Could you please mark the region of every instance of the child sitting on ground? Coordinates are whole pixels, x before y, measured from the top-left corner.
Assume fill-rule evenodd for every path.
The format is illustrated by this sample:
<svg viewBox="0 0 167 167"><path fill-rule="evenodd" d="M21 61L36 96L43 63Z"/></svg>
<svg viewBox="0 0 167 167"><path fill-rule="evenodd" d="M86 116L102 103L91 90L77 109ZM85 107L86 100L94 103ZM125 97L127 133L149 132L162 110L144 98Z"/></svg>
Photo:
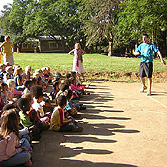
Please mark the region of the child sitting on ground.
<svg viewBox="0 0 167 167"><path fill-rule="evenodd" d="M76 86L80 89L82 89L89 88L90 84L84 85L85 84L81 84L83 83L78 80L77 79L77 73L74 71L71 72L71 77L74 77L76 80Z"/></svg>
<svg viewBox="0 0 167 167"><path fill-rule="evenodd" d="M5 69L6 68L5 64L0 64L0 77L3 81L3 78L6 72Z"/></svg>
<svg viewBox="0 0 167 167"><path fill-rule="evenodd" d="M69 89L69 86L63 83L63 84L60 85L60 89L58 93L56 95L56 101L60 95L63 95L63 92L68 89Z"/></svg>
<svg viewBox="0 0 167 167"><path fill-rule="evenodd" d="M56 80L53 84L53 85L50 95L52 97L52 101L55 100L56 96L60 89L59 88L60 83L57 81Z"/></svg>
<svg viewBox="0 0 167 167"><path fill-rule="evenodd" d="M69 116L75 116L77 113L78 112L75 106L71 103L69 102L72 100L73 96L73 92L70 90L65 90L64 95L66 96L67 100L67 106L66 104L65 109L69 114Z"/></svg>
<svg viewBox="0 0 167 167"><path fill-rule="evenodd" d="M18 68L20 67L16 68L15 75L16 75L14 79L16 85L15 89L19 91L23 91L24 89L23 81L22 79L22 75L23 71L22 68Z"/></svg>
<svg viewBox="0 0 167 167"><path fill-rule="evenodd" d="M36 111L36 110L32 108L33 107L30 107L30 111L28 113L30 120L33 124L34 125L42 131L45 130L49 129L49 125L47 123L46 125L44 121L43 123L40 119L39 113L37 112ZM32 106L33 102L34 103L32 94L28 93L26 94L25 94L21 97L23 98L27 98L29 100L30 106Z"/></svg>
<svg viewBox="0 0 167 167"><path fill-rule="evenodd" d="M15 110L16 109L11 109L4 112L3 113L1 117L1 123L0 142L0 165L3 166L15 166L23 164L23 165L27 167L31 167L32 165L32 163L30 159L31 158L32 148L30 151L30 145L26 139L20 141L20 144L19 141L19 117Z"/></svg>
<svg viewBox="0 0 167 167"><path fill-rule="evenodd" d="M75 100L78 95L78 97L82 97L82 93L81 90L78 89L75 84L76 84L76 79L75 78L71 78L71 86L70 84L69 88L76 96L75 98L74 96Z"/></svg>
<svg viewBox="0 0 167 167"><path fill-rule="evenodd" d="M13 79L9 79L8 81L7 79L8 90L9 96L15 101L17 100L14 98L18 98L17 99L21 97L22 95L22 91L19 91L15 89L15 83Z"/></svg>
<svg viewBox="0 0 167 167"><path fill-rule="evenodd" d="M19 125L19 139L26 138L30 144L31 140L31 136L30 138L29 134L31 130L28 128L27 127L23 128L22 129L22 125L21 128ZM13 104L8 104L3 107L3 112L7 110L13 109L17 109L16 108ZM20 121L20 116L19 119ZM19 114L18 115L19 117Z"/></svg>
<svg viewBox="0 0 167 167"><path fill-rule="evenodd" d="M33 85L33 82L31 80L27 80L24 82L24 85L25 89L24 88L23 94L25 94L30 93L30 89Z"/></svg>
<svg viewBox="0 0 167 167"><path fill-rule="evenodd" d="M30 120L28 113L30 110L31 105L30 104L28 99L26 98L20 98L17 102L17 107L19 108L20 112L19 113L21 120L20 120L22 125L24 126L22 127L29 127L33 126L32 122Z"/></svg>
<svg viewBox="0 0 167 167"><path fill-rule="evenodd" d="M13 71L12 66L7 66L5 70L6 70L6 72L3 77L3 81L6 83L8 79L14 79Z"/></svg>
<svg viewBox="0 0 167 167"><path fill-rule="evenodd" d="M64 96L59 96L59 98L57 100L58 107L55 108L52 114L51 118L51 122L50 129L56 131L62 132L65 131L69 131L80 132L84 129L82 127L78 127L78 125L76 121L71 117L69 117L65 118L65 114L64 107L66 106L67 102L67 100L65 96L63 95Z"/></svg>
<svg viewBox="0 0 167 167"><path fill-rule="evenodd" d="M25 69L26 79L30 80L31 78L31 70L32 72L31 66L26 66Z"/></svg>
<svg viewBox="0 0 167 167"><path fill-rule="evenodd" d="M49 117L47 116L50 116L50 113L46 114L48 113L45 114L43 108L43 107L45 104L45 102L43 100L43 91L41 86L34 86L31 88L31 92L34 98L33 97L34 103L32 104L32 108L36 110L38 112L39 112L40 119L41 121L49 124Z"/></svg>
<svg viewBox="0 0 167 167"><path fill-rule="evenodd" d="M71 84L72 82L70 89L76 91L78 94L78 92L82 94L80 95L89 95L90 93L85 90L84 89L83 87L76 84L77 80L76 82L76 78L72 77L71 80Z"/></svg>
<svg viewBox="0 0 167 167"><path fill-rule="evenodd" d="M1 90L2 88L1 93L1 101L3 106L4 106L9 103L9 101L13 100L11 99L10 98L10 97L8 93L8 85L4 83L1 84Z"/></svg>
<svg viewBox="0 0 167 167"><path fill-rule="evenodd" d="M19 111L21 125L25 128L26 127L30 129L32 129L32 136L33 140L34 138L36 139L37 137L40 138L40 134L39 136L40 131L37 126L32 123L34 122L31 122L29 115L29 113L31 105L29 102L28 98L20 98L17 102L17 107L19 108L20 112Z"/></svg>

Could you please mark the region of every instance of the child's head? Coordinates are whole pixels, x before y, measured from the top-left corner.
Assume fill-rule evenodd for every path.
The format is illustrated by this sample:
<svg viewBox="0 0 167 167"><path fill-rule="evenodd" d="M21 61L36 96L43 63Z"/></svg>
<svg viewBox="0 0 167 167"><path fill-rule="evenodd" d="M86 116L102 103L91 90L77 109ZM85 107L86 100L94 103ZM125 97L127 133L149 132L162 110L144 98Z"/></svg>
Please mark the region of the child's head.
<svg viewBox="0 0 167 167"><path fill-rule="evenodd" d="M34 103L32 94L30 93L26 93L28 94L25 94L21 97L23 98L27 98L29 101L31 107L33 103Z"/></svg>
<svg viewBox="0 0 167 167"><path fill-rule="evenodd" d="M64 84L68 85L69 87L71 84L71 80L70 79L66 79L64 82Z"/></svg>
<svg viewBox="0 0 167 167"><path fill-rule="evenodd" d="M31 106L30 107L30 103L28 99L29 98L20 98L17 102L17 106L19 109L20 110L24 112L25 114L27 110L28 111L29 111Z"/></svg>
<svg viewBox="0 0 167 167"><path fill-rule="evenodd" d="M76 43L74 47L76 48L74 49L81 49L81 47L79 43Z"/></svg>
<svg viewBox="0 0 167 167"><path fill-rule="evenodd" d="M38 79L34 78L32 80L34 86L38 85L37 84L37 80Z"/></svg>
<svg viewBox="0 0 167 167"><path fill-rule="evenodd" d="M41 76L40 75L37 71L37 73L33 73L33 78L37 78Z"/></svg>
<svg viewBox="0 0 167 167"><path fill-rule="evenodd" d="M27 66L26 65L25 70L26 73L31 72L31 66Z"/></svg>
<svg viewBox="0 0 167 167"><path fill-rule="evenodd" d="M66 97L69 102L73 97L73 92L72 91L68 89L69 90L65 90L64 94Z"/></svg>
<svg viewBox="0 0 167 167"><path fill-rule="evenodd" d="M56 78L60 78L61 76L61 75L58 71L55 75Z"/></svg>
<svg viewBox="0 0 167 167"><path fill-rule="evenodd" d="M56 76L55 81L56 81L60 82L58 83L61 84L61 80L58 76L57 78Z"/></svg>
<svg viewBox="0 0 167 167"><path fill-rule="evenodd" d="M69 86L65 84L61 84L60 86L60 90L63 92L67 89L69 89Z"/></svg>
<svg viewBox="0 0 167 167"><path fill-rule="evenodd" d="M56 90L60 88L59 87L60 83L57 81L56 80L53 84L53 86Z"/></svg>
<svg viewBox="0 0 167 167"><path fill-rule="evenodd" d="M21 75L23 71L21 67L17 67L19 68L16 68L15 73L15 75Z"/></svg>
<svg viewBox="0 0 167 167"><path fill-rule="evenodd" d="M17 108L12 104L6 104L3 108L2 110L5 111L7 110Z"/></svg>
<svg viewBox="0 0 167 167"><path fill-rule="evenodd" d="M62 96L59 96L57 100L57 104L62 108L64 108L66 106L67 102L67 100L65 96L64 95L60 95Z"/></svg>
<svg viewBox="0 0 167 167"><path fill-rule="evenodd" d="M37 85L41 85L42 87L42 79L43 78L39 77L37 79Z"/></svg>
<svg viewBox="0 0 167 167"><path fill-rule="evenodd" d="M30 90L30 89L33 85L33 84L32 80L27 80L24 82L24 86Z"/></svg>
<svg viewBox="0 0 167 167"><path fill-rule="evenodd" d="M75 77L76 79L76 74L78 74L74 71L71 72L72 77Z"/></svg>
<svg viewBox="0 0 167 167"><path fill-rule="evenodd" d="M43 74L46 74L47 72L47 71L46 67L42 67L41 69Z"/></svg>
<svg viewBox="0 0 167 167"><path fill-rule="evenodd" d="M8 74L12 74L13 72L12 66L7 66L5 69L5 70Z"/></svg>
<svg viewBox="0 0 167 167"><path fill-rule="evenodd" d="M14 81L14 79L9 79L8 81L7 79L7 84L9 89L12 90L14 89L16 85Z"/></svg>
<svg viewBox="0 0 167 167"><path fill-rule="evenodd" d="M76 84L76 78L72 77L71 80L71 82L72 84Z"/></svg>
<svg viewBox="0 0 167 167"><path fill-rule="evenodd" d="M43 98L43 90L41 86L33 86L30 91L31 91L31 92L33 96L34 97L36 97L34 98L38 100L38 102L42 102Z"/></svg>
<svg viewBox="0 0 167 167"><path fill-rule="evenodd" d="M5 64L0 64L0 69L2 70L4 65Z"/></svg>
<svg viewBox="0 0 167 167"><path fill-rule="evenodd" d="M10 109L5 111L4 111L1 116L1 135L4 137L8 136L11 132L15 133L18 137L19 135L19 123L20 121L19 116L16 110L17 109Z"/></svg>
<svg viewBox="0 0 167 167"><path fill-rule="evenodd" d="M6 62L4 63L6 67L9 66L10 66L12 65L8 62Z"/></svg>
<svg viewBox="0 0 167 167"><path fill-rule="evenodd" d="M71 74L69 73L68 74L67 72L66 77L68 80L71 76Z"/></svg>
<svg viewBox="0 0 167 167"><path fill-rule="evenodd" d="M6 83L2 83L1 86L2 92L7 91L8 91L8 85Z"/></svg>

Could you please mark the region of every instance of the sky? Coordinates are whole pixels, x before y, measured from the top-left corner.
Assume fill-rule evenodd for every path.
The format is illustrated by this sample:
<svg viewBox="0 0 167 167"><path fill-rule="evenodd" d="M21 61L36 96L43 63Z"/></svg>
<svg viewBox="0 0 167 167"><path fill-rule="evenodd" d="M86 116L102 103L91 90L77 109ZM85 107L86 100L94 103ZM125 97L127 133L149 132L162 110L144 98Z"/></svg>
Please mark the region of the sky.
<svg viewBox="0 0 167 167"><path fill-rule="evenodd" d="M0 12L3 8L3 6L9 3L13 3L13 0L0 0Z"/></svg>

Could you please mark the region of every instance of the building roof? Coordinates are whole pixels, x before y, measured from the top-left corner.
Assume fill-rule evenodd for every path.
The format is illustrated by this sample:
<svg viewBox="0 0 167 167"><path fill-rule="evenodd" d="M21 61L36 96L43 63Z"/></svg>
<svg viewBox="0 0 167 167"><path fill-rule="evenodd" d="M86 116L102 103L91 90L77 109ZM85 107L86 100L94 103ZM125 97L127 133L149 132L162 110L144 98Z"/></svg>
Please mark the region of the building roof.
<svg viewBox="0 0 167 167"><path fill-rule="evenodd" d="M40 42L42 40L54 40L48 36L40 36L39 38ZM57 35L55 35L54 38L58 40L61 40L62 39L61 36Z"/></svg>

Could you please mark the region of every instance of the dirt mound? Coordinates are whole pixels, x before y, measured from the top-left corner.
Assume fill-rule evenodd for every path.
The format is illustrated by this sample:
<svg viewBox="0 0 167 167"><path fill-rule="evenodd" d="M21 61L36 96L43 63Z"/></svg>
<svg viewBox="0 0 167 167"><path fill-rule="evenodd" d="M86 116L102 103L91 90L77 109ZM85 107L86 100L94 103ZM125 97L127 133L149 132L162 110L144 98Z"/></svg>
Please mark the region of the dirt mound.
<svg viewBox="0 0 167 167"><path fill-rule="evenodd" d="M136 82L140 81L140 73L138 72L119 72L115 71L107 72L101 71L103 72L86 72L85 74L85 78L86 76L87 80L93 80L91 81L96 80L107 81L124 82ZM155 71L157 72L153 72L153 78L154 82L158 83L161 82L166 82L167 80L167 71ZM63 72L65 71L59 73L63 74L61 75L64 76L69 72ZM56 71L52 72L55 73L55 72Z"/></svg>

